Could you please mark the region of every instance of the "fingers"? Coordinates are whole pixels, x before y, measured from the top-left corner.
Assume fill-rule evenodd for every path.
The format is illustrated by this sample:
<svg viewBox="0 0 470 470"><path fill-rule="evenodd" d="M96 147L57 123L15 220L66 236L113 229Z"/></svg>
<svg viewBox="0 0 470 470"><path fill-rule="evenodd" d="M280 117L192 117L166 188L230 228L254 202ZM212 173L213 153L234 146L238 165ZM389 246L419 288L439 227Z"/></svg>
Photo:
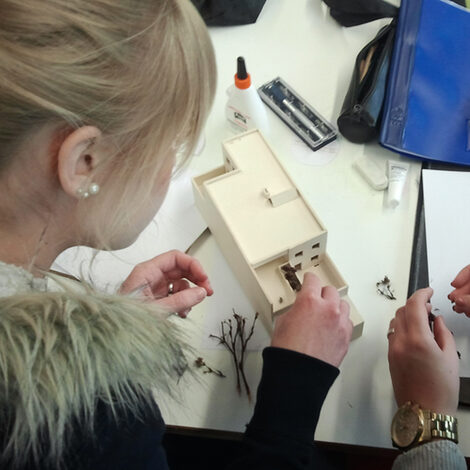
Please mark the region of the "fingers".
<svg viewBox="0 0 470 470"><path fill-rule="evenodd" d="M395 317L390 322L387 337L389 341L389 349L392 348L392 344L398 344L400 338L405 341L408 334L412 335L416 338L422 339L428 336L432 337L443 352L449 350L454 351L456 347L454 338L441 316L435 318L432 332L429 326L429 315L432 309L429 301L433 293L431 288L417 290L408 300L405 306L398 309Z"/></svg>
<svg viewBox="0 0 470 470"><path fill-rule="evenodd" d="M313 273L307 272L304 276L302 288L298 296L299 301L325 301L335 308L338 314L342 314L349 315L349 306L345 301L341 300L338 290L334 287L329 285L327 286L322 286L320 278Z"/></svg>
<svg viewBox="0 0 470 470"><path fill-rule="evenodd" d="M408 300L405 307L406 315L406 325L409 333L422 337L422 335L432 335L431 331L429 327L428 312L427 304L428 304L433 294L433 290L430 287L417 290Z"/></svg>
<svg viewBox="0 0 470 470"><path fill-rule="evenodd" d="M212 295L213 291L207 275L198 260L186 254L176 250L174 250L159 256L162 256L162 264L159 263L159 267L169 279L178 279L184 277L195 284L205 289L208 295Z"/></svg>
<svg viewBox="0 0 470 470"><path fill-rule="evenodd" d="M149 286L155 295L166 295L167 282L173 282L173 284L182 279L185 278L206 290L207 295L212 295L213 291L208 278L200 263L195 258L176 250L157 256L150 260L137 265L122 285L120 290L123 294L130 292L137 287L145 286Z"/></svg>
<svg viewBox="0 0 470 470"><path fill-rule="evenodd" d="M190 309L202 301L206 297L207 293L205 289L201 287L194 287L192 288L188 288L175 293L169 296L158 300L156 303L165 307L171 311L180 314L180 316L186 316Z"/></svg>
<svg viewBox="0 0 470 470"><path fill-rule="evenodd" d="M456 346L454 338L451 332L447 327L442 316L437 316L434 321L434 336L437 343L441 350L445 351L450 350L456 350Z"/></svg>
<svg viewBox="0 0 470 470"><path fill-rule="evenodd" d="M168 294L172 294L172 295L176 294L176 293L184 290L190 288L190 284L187 280L183 279L179 279L181 280L176 280L170 283L169 282L169 286L170 288L170 284L172 285L172 291L171 293L169 288Z"/></svg>
<svg viewBox="0 0 470 470"><path fill-rule="evenodd" d="M451 283L454 288L454 290L448 295L448 299L454 304L452 308L455 312L460 313L465 313L466 316L470 317L470 265L467 265L458 273L456 277Z"/></svg>
<svg viewBox="0 0 470 470"><path fill-rule="evenodd" d="M396 328L395 330L396 319L394 318L390 321L389 326L389 328L387 332L387 338L389 341L389 342L393 340L395 338Z"/></svg>
<svg viewBox="0 0 470 470"><path fill-rule="evenodd" d="M468 295L470 294L470 283L464 285L463 286L453 290L448 296L448 298L451 302L455 302L457 298Z"/></svg>
<svg viewBox="0 0 470 470"><path fill-rule="evenodd" d="M452 307L455 312L459 313L463 313L467 314L467 317L470 313L470 295L462 295L454 299L455 305Z"/></svg>
<svg viewBox="0 0 470 470"><path fill-rule="evenodd" d="M321 291L321 297L326 300L334 303L338 303L339 305L340 298L339 294L336 288L335 288L331 286L324 286Z"/></svg>
<svg viewBox="0 0 470 470"><path fill-rule="evenodd" d="M353 330L353 325L349 317L350 307L348 303L340 298L338 290L332 286L323 286L319 277L312 273L306 272L304 276L302 288L298 295L295 303L298 308L293 310L300 312L309 312L309 314L319 312L325 312L333 313L339 317L343 317L340 322L346 321L347 325L346 330Z"/></svg>
<svg viewBox="0 0 470 470"><path fill-rule="evenodd" d="M432 333L429 327L429 314L432 308L430 301L433 291L431 288L417 290L408 300L405 306L399 308L396 312L395 318L391 321L387 335L389 342L396 342L396 339L408 334L414 335L417 338L422 338L427 336L432 337Z"/></svg>
<svg viewBox="0 0 470 470"><path fill-rule="evenodd" d="M308 295L316 297L321 297L322 288L320 279L314 274L307 271L304 275L302 287L299 293L301 296Z"/></svg>
<svg viewBox="0 0 470 470"><path fill-rule="evenodd" d="M465 267L464 267L457 275L455 279L451 282L451 284L454 288L458 288L469 282L470 282L470 265L469 265Z"/></svg>
<svg viewBox="0 0 470 470"><path fill-rule="evenodd" d="M339 302L340 298L339 294L336 288L332 286L322 286L320 278L316 275L310 272L306 272L303 279L303 282L301 291L308 292L310 295L320 297L326 300L333 302Z"/></svg>
<svg viewBox="0 0 470 470"><path fill-rule="evenodd" d="M321 281L316 275L307 272L304 276L302 288L298 294L295 302L290 310L276 319L271 345L299 352L311 356L338 367L341 363L348 349L353 327L352 323L349 317L349 305L344 301L340 299L339 294L335 288L330 286L322 287Z"/></svg>
<svg viewBox="0 0 470 470"><path fill-rule="evenodd" d="M339 317L339 321L340 329L343 329L347 340L346 344L348 347L352 335L353 329L353 323L349 317L350 309L349 304L345 300L341 299L339 293L337 289L331 286L323 286L321 295L324 301L332 307L333 307ZM348 348L346 347L344 354L346 354Z"/></svg>
<svg viewBox="0 0 470 470"><path fill-rule="evenodd" d="M393 322L393 328L395 328L395 332L400 332L400 334L405 334L407 331L407 324L406 319L405 306L404 306L400 308L396 311L396 313L395 318Z"/></svg>
<svg viewBox="0 0 470 470"><path fill-rule="evenodd" d="M342 315L346 322L346 327L347 335L348 343L347 341L348 347L353 333L354 327L353 323L349 315L350 313L350 307L349 305L346 301L342 300L340 302L340 314Z"/></svg>
<svg viewBox="0 0 470 470"><path fill-rule="evenodd" d="M340 312L342 315L346 315L349 316L350 310L350 306L346 301L342 300L340 302Z"/></svg>

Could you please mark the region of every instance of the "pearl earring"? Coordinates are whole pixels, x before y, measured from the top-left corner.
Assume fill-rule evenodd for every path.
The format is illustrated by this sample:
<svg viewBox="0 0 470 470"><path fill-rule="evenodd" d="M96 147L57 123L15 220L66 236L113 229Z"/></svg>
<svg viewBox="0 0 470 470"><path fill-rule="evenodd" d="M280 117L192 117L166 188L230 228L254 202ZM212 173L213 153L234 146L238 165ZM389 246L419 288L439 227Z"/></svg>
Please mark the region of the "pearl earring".
<svg viewBox="0 0 470 470"><path fill-rule="evenodd" d="M88 198L89 197L89 193L82 188L78 188L76 191L77 196L82 199Z"/></svg>
<svg viewBox="0 0 470 470"><path fill-rule="evenodd" d="M100 188L100 186L96 183L91 183L88 189L89 196L90 195L95 195L99 192Z"/></svg>
<svg viewBox="0 0 470 470"><path fill-rule="evenodd" d="M96 183L91 183L87 190L86 190L82 188L78 188L76 192L77 196L83 199L87 198L91 195L96 195L99 191L100 190L100 186Z"/></svg>

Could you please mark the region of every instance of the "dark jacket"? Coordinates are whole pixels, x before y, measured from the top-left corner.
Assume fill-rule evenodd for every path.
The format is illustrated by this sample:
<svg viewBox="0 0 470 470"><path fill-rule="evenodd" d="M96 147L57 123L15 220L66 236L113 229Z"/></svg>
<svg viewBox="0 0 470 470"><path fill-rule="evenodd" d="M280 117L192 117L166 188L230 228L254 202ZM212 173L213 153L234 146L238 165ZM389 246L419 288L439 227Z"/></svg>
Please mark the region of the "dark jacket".
<svg viewBox="0 0 470 470"><path fill-rule="evenodd" d="M0 424L3 447L2 468L35 469L105 469L162 470L168 468L162 441L165 427L157 406L152 398L152 390L169 394L177 387L176 377L183 367L184 344L178 336L178 331L164 314L156 315L154 308L131 299L94 293L68 292L64 293L34 293L0 299L0 403L3 414ZM236 469L310 468L316 455L312 446L315 429L324 399L339 370L323 362L296 352L270 347L263 351L264 364L254 414L247 428L244 439L244 451L227 468Z"/></svg>

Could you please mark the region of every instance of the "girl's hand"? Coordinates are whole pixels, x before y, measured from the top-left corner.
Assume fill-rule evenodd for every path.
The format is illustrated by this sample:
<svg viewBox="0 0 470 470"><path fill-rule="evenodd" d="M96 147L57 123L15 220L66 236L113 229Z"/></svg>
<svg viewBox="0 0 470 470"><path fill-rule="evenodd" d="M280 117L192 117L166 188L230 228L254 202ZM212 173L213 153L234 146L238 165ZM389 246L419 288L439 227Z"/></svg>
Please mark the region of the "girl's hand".
<svg viewBox="0 0 470 470"><path fill-rule="evenodd" d="M180 317L185 318L193 306L201 302L205 297L214 294L207 276L201 265L195 258L176 250L172 250L137 265L120 287L119 292L123 294L129 294L137 291L149 299L154 301L160 305L167 307L171 311L178 313ZM197 286L190 287L190 281Z"/></svg>
<svg viewBox="0 0 470 470"><path fill-rule="evenodd" d="M455 289L450 293L448 297L451 302L454 303L453 310L459 313L465 313L466 317L470 317L470 265L469 265L462 269L454 280L451 284Z"/></svg>
<svg viewBox="0 0 470 470"><path fill-rule="evenodd" d="M334 287L328 286L322 287L320 279L314 274L307 272L304 277L302 286L291 309L277 318L272 339L272 346L296 351L313 357L338 367L342 361L348 349L353 329L352 323L349 317L349 305L341 299L338 292Z"/></svg>
<svg viewBox="0 0 470 470"><path fill-rule="evenodd" d="M389 365L395 396L398 406L402 405L408 401L419 404L421 408L444 414L455 415L457 409L459 390L459 361L453 336L446 326L441 315L435 318L432 332L429 323L429 314L431 310L430 300L433 292L431 288L417 290L408 300L405 306L397 310L395 318L391 322L388 336L389 342Z"/></svg>

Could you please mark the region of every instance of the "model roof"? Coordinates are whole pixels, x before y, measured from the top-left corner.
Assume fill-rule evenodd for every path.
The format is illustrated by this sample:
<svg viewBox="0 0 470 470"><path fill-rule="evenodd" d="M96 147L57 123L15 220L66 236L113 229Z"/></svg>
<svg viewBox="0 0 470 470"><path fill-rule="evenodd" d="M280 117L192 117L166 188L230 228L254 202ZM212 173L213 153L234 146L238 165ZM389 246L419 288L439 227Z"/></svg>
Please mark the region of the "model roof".
<svg viewBox="0 0 470 470"><path fill-rule="evenodd" d="M322 234L325 230L301 195L259 132L247 133L241 138L235 138L225 143L226 167L234 168L223 175L206 182L206 189L244 254L251 265L255 267L275 258L289 249L301 244Z"/></svg>

